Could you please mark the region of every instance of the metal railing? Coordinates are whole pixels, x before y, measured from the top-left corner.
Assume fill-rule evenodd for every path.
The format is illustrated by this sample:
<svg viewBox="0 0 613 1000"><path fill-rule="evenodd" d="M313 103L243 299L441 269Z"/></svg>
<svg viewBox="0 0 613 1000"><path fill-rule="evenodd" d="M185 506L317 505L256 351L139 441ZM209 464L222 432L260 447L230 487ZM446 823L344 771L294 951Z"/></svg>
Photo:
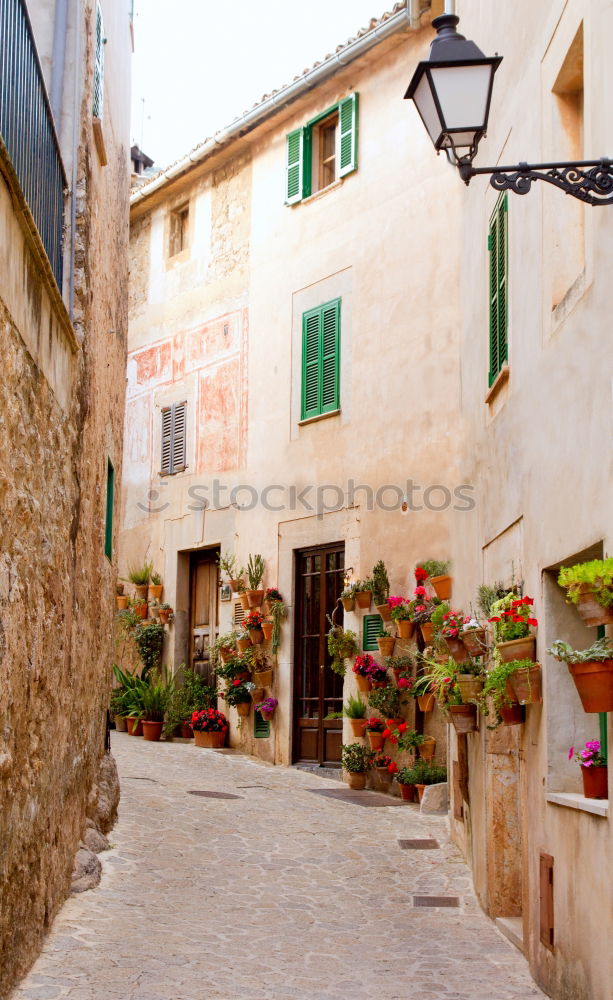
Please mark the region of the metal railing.
<svg viewBox="0 0 613 1000"><path fill-rule="evenodd" d="M43 244L60 291L62 287L62 257L65 175L55 128L25 0L0 0L0 134Z"/></svg>

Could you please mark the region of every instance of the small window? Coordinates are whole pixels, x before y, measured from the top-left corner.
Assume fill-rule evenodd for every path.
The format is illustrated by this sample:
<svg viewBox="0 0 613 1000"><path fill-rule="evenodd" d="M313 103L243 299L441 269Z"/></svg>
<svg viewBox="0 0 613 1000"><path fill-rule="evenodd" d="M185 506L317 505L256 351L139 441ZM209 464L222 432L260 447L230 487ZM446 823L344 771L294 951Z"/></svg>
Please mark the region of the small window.
<svg viewBox="0 0 613 1000"><path fill-rule="evenodd" d="M286 204L292 205L318 191L322 190L357 169L358 123L358 93L353 93L300 128L287 135L286 150Z"/></svg>
<svg viewBox="0 0 613 1000"><path fill-rule="evenodd" d="M335 182L337 178L338 113L336 112L313 129L312 183L312 192L324 189Z"/></svg>
<svg viewBox="0 0 613 1000"><path fill-rule="evenodd" d="M381 616L377 614L373 614L364 616L363 623L363 628L362 647L364 651L374 651L378 650L377 638L385 633Z"/></svg>
<svg viewBox="0 0 613 1000"><path fill-rule="evenodd" d="M103 116L104 80L104 47L105 43L102 11L99 1L96 5L95 45L94 68L93 99L92 113L94 118L101 119Z"/></svg>
<svg viewBox="0 0 613 1000"><path fill-rule="evenodd" d="M161 471L161 475L172 475L183 471L186 467L186 401L162 408Z"/></svg>
<svg viewBox="0 0 613 1000"><path fill-rule="evenodd" d="M173 257L180 253L187 248L188 242L189 210L189 206L185 205L170 213L169 252L169 257Z"/></svg>
<svg viewBox="0 0 613 1000"><path fill-rule="evenodd" d="M114 500L114 468L109 458L107 464L106 504L105 523L105 554L109 560L112 560L113 552L113 522Z"/></svg>
<svg viewBox="0 0 613 1000"><path fill-rule="evenodd" d="M493 384L508 358L508 205L507 194L502 194L490 219L488 238L489 264L490 363L489 370L489 387Z"/></svg>
<svg viewBox="0 0 613 1000"><path fill-rule="evenodd" d="M303 355L302 378L302 400L301 415L303 420L315 416L337 411L340 407L340 320L341 300L337 299L303 314Z"/></svg>

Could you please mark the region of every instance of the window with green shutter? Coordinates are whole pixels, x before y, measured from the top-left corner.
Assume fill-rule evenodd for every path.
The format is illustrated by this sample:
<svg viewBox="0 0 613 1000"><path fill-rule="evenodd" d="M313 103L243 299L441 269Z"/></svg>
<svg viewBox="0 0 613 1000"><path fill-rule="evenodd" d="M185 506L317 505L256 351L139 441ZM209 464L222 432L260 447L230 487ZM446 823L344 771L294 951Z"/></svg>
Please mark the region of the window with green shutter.
<svg viewBox="0 0 613 1000"><path fill-rule="evenodd" d="M112 560L113 552L113 523L114 501L114 468L109 458L107 462L106 504L105 521L105 554L109 560Z"/></svg>
<svg viewBox="0 0 613 1000"><path fill-rule="evenodd" d="M490 220L488 239L489 263L489 304L490 326L490 352L489 385L492 385L508 358L508 196L504 194L499 198Z"/></svg>
<svg viewBox="0 0 613 1000"><path fill-rule="evenodd" d="M314 193L327 187L356 170L358 161L358 112L359 98L357 93L353 93L308 122L304 126L289 133L286 138L286 205L293 205Z"/></svg>
<svg viewBox="0 0 613 1000"><path fill-rule="evenodd" d="M340 332L341 300L340 298L303 313L302 398L301 415L302 420L334 411L340 409Z"/></svg>
<svg viewBox="0 0 613 1000"><path fill-rule="evenodd" d="M93 104L92 111L93 117L99 118L103 118L104 96L104 47L106 40L104 36L103 17L100 3L96 3L95 26L94 76L93 87Z"/></svg>
<svg viewBox="0 0 613 1000"><path fill-rule="evenodd" d="M374 651L378 650L377 638L385 633L382 617L376 613L369 615L365 615L363 621L363 626L362 647L364 651Z"/></svg>
<svg viewBox="0 0 613 1000"><path fill-rule="evenodd" d="M259 711L254 711L254 737L257 739L270 737L270 720L265 720Z"/></svg>

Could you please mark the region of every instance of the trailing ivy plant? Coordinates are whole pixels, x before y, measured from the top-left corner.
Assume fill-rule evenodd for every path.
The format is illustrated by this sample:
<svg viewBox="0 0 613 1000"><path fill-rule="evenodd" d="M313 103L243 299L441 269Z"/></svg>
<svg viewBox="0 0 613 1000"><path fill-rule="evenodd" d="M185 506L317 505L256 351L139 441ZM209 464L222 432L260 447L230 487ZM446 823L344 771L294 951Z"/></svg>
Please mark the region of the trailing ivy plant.
<svg viewBox="0 0 613 1000"><path fill-rule="evenodd" d="M392 684L385 687L374 689L368 693L368 701L370 706L381 714L386 719L395 719L400 717L402 705L406 704L406 700L401 697L400 690Z"/></svg>
<svg viewBox="0 0 613 1000"><path fill-rule="evenodd" d="M345 665L344 660L353 656L357 653L358 647L356 633L350 630L345 630L342 626L333 624L330 616L327 617L332 627L328 633L328 651L331 657L330 668L341 677L345 675Z"/></svg>
<svg viewBox="0 0 613 1000"><path fill-rule="evenodd" d="M282 600L277 599L269 601L270 611L270 617L272 618L273 626L271 639L272 645L272 653L276 655L280 646L281 636L281 623L283 619L287 614L287 607Z"/></svg>
<svg viewBox="0 0 613 1000"><path fill-rule="evenodd" d="M511 707L514 701L507 692L507 681L517 668L518 661L503 662L498 651L494 651L494 667L486 673L484 687L477 700L480 712L485 716L490 715L490 705L493 706L495 714L495 722L487 727L490 731L499 727L503 721L500 709ZM532 661L525 661L528 665L533 666Z"/></svg>
<svg viewBox="0 0 613 1000"><path fill-rule="evenodd" d="M141 677L145 678L151 670L157 669L160 664L165 630L163 624L155 623L137 625L134 638L143 666Z"/></svg>

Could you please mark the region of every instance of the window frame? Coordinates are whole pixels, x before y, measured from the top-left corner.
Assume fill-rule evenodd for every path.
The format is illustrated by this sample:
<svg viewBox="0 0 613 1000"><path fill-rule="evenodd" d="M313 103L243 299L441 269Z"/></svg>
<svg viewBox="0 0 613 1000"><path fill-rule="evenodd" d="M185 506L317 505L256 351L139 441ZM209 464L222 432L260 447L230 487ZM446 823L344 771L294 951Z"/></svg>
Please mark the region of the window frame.
<svg viewBox="0 0 613 1000"><path fill-rule="evenodd" d="M488 306L489 328L489 362L488 385L490 389L508 362L509 346L509 258L508 193L502 192L497 200L488 224ZM500 228L502 223L502 245L504 252L504 261L502 271L500 266L501 248ZM495 312L496 329L493 322Z"/></svg>
<svg viewBox="0 0 613 1000"><path fill-rule="evenodd" d="M285 201L286 205L296 204L335 185L346 176L358 170L359 99L358 92L353 91L309 120L302 126L289 132L286 137L286 182ZM335 114L337 115L336 132L336 148L335 179L325 187L317 187L313 191L313 140L314 130ZM352 128L348 134L352 135L351 148L352 154L348 165L342 167L342 107L351 101ZM291 168L298 170L298 191L291 196L289 192L288 175ZM291 140L297 136L300 144L298 159L289 161L289 148ZM319 161L316 168L319 170Z"/></svg>
<svg viewBox="0 0 613 1000"><path fill-rule="evenodd" d="M301 422L330 414L337 413L340 409L341 330L342 308L342 298L338 297L311 309L304 311L302 315L302 358L301 381ZM324 337L324 312L333 308L335 311L336 323L334 353L335 362L334 381L334 399L328 403L324 403L324 376L326 356ZM308 322L313 316L318 316L318 341L316 362L308 361ZM308 368L315 363L317 367L317 406L308 408L307 390Z"/></svg>

